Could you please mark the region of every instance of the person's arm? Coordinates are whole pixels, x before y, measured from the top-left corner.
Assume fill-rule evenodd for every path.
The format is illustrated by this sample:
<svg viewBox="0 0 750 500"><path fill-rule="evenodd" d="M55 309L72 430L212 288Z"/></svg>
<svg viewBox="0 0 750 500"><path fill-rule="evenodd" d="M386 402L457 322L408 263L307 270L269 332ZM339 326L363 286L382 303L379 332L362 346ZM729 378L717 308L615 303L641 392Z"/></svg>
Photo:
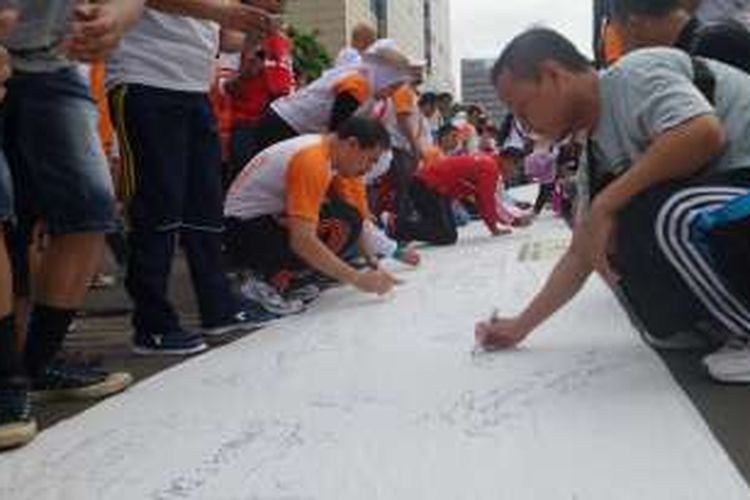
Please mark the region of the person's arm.
<svg viewBox="0 0 750 500"><path fill-rule="evenodd" d="M234 30L222 29L220 32L220 51L227 53L237 53L242 51L245 45L246 35L244 32Z"/></svg>
<svg viewBox="0 0 750 500"><path fill-rule="evenodd" d="M595 198L587 221L588 231L587 246L590 252L593 267L610 281L617 279L616 271L611 268L608 261L608 252L614 233L617 214L636 196L651 187L667 181L688 178L698 173L715 157L720 153L724 145L725 137L723 126L715 115L704 115L692 119L658 136L644 154L624 174L620 176Z"/></svg>
<svg viewBox="0 0 750 500"><path fill-rule="evenodd" d="M125 33L139 20L145 0L102 0L96 3L80 4L75 9L71 31L65 43L67 56L76 61L88 63L104 60L116 49Z"/></svg>
<svg viewBox="0 0 750 500"><path fill-rule="evenodd" d="M288 221L291 249L310 266L326 275L344 283L350 284L364 292L382 295L389 292L396 283L392 276L385 272L377 270L361 273L346 263L333 253L317 236L317 223L296 217L290 217Z"/></svg>
<svg viewBox="0 0 750 500"><path fill-rule="evenodd" d="M557 264L541 290L518 316L509 318L497 318L477 324L475 332L477 343L486 349L491 350L511 348L519 343L541 324L563 307L575 296L585 283L592 272L592 268L582 245L581 230L578 226L574 232L573 241L564 255Z"/></svg>
<svg viewBox="0 0 750 500"><path fill-rule="evenodd" d="M420 141L419 134L418 121L417 123L418 115L416 112L410 112L408 113L401 113L397 114L397 122L399 129L404 137L406 138L416 158L418 159L422 157L422 145Z"/></svg>
<svg viewBox="0 0 750 500"><path fill-rule="evenodd" d="M156 10L171 14L186 16L213 21L227 29L245 32L260 32L264 34L271 29L273 23L268 13L280 13L283 7L283 2L279 0L255 0L247 4L236 2L227 2L223 0L147 0L147 6Z"/></svg>
<svg viewBox="0 0 750 500"><path fill-rule="evenodd" d="M10 77L12 72L10 55L4 47L0 46L0 103L4 99L6 92L5 83ZM12 9L0 10L0 38L7 36L12 30L18 18L18 14L16 10Z"/></svg>

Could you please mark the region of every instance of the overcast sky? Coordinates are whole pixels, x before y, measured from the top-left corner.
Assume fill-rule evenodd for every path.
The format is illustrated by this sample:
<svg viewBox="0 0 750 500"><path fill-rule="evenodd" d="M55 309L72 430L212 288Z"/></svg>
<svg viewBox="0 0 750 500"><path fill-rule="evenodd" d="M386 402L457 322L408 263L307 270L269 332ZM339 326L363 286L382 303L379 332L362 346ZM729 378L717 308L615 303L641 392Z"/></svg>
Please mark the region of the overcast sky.
<svg viewBox="0 0 750 500"><path fill-rule="evenodd" d="M493 58L497 56L502 46L516 34L533 25L539 24L556 29L566 35L586 54L591 54L592 1L582 0L450 0L451 9L453 57L456 69L454 74L458 75L460 60L464 58Z"/></svg>

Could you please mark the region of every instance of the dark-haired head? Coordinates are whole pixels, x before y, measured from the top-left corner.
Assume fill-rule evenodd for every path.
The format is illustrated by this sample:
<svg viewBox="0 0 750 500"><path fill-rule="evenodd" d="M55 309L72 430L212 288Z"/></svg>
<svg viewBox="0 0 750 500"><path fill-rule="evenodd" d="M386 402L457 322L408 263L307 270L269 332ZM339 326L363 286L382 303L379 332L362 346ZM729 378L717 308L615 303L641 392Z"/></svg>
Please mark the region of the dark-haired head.
<svg viewBox="0 0 750 500"><path fill-rule="evenodd" d="M505 71L509 71L514 78L540 80L542 64L547 61L554 61L572 72L586 72L592 68L591 62L568 40L557 32L547 28L538 27L530 29L514 38L505 48L494 64L491 73L492 85L496 85L501 74Z"/></svg>
<svg viewBox="0 0 750 500"><path fill-rule="evenodd" d="M691 16L681 0L613 0L612 5L613 24L619 28L627 51L650 46L671 46L677 43L686 25L690 22Z"/></svg>
<svg viewBox="0 0 750 500"><path fill-rule="evenodd" d="M333 153L333 159L337 172L346 177L354 177L365 175L380 157L390 146L390 136L387 130L381 122L373 118L354 116L343 122L336 131L335 149Z"/></svg>
<svg viewBox="0 0 750 500"><path fill-rule="evenodd" d="M590 61L566 38L551 29L537 27L528 30L515 37L504 49L492 68L491 77L500 99L506 104L517 119L528 131L551 140L557 140L569 134L578 128L590 128L598 107L598 77Z"/></svg>
<svg viewBox="0 0 750 500"><path fill-rule="evenodd" d="M436 106L438 99L438 95L434 92L423 92L419 99L419 107L430 106Z"/></svg>
<svg viewBox="0 0 750 500"><path fill-rule="evenodd" d="M339 139L343 140L355 138L362 149L367 149L375 148L386 149L390 148L390 137L388 131L380 121L373 118L354 116L341 123L336 132Z"/></svg>
<svg viewBox="0 0 750 500"><path fill-rule="evenodd" d="M612 14L614 18L620 21L625 21L631 16L663 17L673 12L684 8L681 0L613 0L611 4L612 6Z"/></svg>

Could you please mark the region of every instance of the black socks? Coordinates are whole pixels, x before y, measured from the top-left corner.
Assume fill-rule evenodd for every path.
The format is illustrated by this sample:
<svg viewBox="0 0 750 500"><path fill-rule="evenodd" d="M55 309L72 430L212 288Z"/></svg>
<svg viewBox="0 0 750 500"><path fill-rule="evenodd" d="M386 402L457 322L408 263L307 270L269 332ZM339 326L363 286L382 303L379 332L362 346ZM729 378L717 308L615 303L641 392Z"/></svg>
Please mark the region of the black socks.
<svg viewBox="0 0 750 500"><path fill-rule="evenodd" d="M0 379L7 379L23 375L24 372L20 354L17 352L15 344L14 319L12 315L0 319Z"/></svg>
<svg viewBox="0 0 750 500"><path fill-rule="evenodd" d="M24 359L27 370L30 377L38 376L49 364L60 349L75 314L75 310L58 308L39 304L35 304L30 322L27 342Z"/></svg>

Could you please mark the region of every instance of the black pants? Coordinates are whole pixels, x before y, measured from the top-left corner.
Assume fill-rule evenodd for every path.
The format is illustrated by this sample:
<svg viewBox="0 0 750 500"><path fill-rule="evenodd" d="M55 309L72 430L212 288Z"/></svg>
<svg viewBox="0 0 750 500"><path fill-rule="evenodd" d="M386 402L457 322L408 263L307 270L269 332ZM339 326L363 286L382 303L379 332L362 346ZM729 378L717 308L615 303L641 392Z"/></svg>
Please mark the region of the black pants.
<svg viewBox="0 0 750 500"><path fill-rule="evenodd" d="M410 187L413 181L413 176L417 166L417 161L413 155L409 152L401 149L394 148L390 174L393 181L393 186L395 197L396 212L399 218L408 218L412 213L414 209L410 195Z"/></svg>
<svg viewBox="0 0 750 500"><path fill-rule="evenodd" d="M710 235L711 252L717 268L726 279L732 291L746 303L750 304L750 265L745 269L738 268L738 263L745 262L750 262L750 217L716 229Z"/></svg>
<svg viewBox="0 0 750 500"><path fill-rule="evenodd" d="M295 271L309 268L308 264L295 254L290 245L288 229L280 224L276 216L263 216L247 220L232 218L226 219L225 248L228 262L232 269L253 271L269 279L281 271ZM339 200L326 203L321 209L317 235L334 254L341 256L348 254L355 246L359 239L362 229L362 219L358 211L349 204Z"/></svg>
<svg viewBox="0 0 750 500"><path fill-rule="evenodd" d="M300 134L294 129L281 117L272 108L268 108L263 117L253 130L253 140L252 149L247 152L246 158L251 159L258 154L269 147L280 142L296 137Z"/></svg>
<svg viewBox="0 0 750 500"><path fill-rule="evenodd" d="M222 198L220 174L220 146L214 115L205 94L174 91L140 85L126 85L113 90L113 118L118 127L120 143L128 146L123 168L134 181L135 192L127 208L130 222L128 264L125 285L134 303L133 323L137 335L171 332L179 328L178 314L169 300L168 290L173 259L179 241L184 248L203 325L221 324L235 314L240 306L230 287L222 265Z"/></svg>
<svg viewBox="0 0 750 500"><path fill-rule="evenodd" d="M682 331L694 330L696 325L707 322L719 326L737 335L750 335L750 301L732 292L731 276L735 274L746 276L750 275L750 258L746 255L731 260L731 264L720 266L705 256L690 229L690 221L698 211L719 206L750 189L750 169L717 174L709 178L670 182L654 187L638 195L619 215L618 247L612 263L622 277L620 287L633 311L652 336L663 337Z"/></svg>
<svg viewBox="0 0 750 500"><path fill-rule="evenodd" d="M547 203L551 200L554 192L555 186L554 184L541 184L539 189L539 193L535 202L533 209L535 214L539 214Z"/></svg>
<svg viewBox="0 0 750 500"><path fill-rule="evenodd" d="M455 244L458 238L456 225L452 208L452 200L448 197L442 195L433 190L417 178L411 184L409 191L415 213L407 217L397 217L396 237L400 240L407 241L417 241L430 243L436 245L450 245Z"/></svg>

